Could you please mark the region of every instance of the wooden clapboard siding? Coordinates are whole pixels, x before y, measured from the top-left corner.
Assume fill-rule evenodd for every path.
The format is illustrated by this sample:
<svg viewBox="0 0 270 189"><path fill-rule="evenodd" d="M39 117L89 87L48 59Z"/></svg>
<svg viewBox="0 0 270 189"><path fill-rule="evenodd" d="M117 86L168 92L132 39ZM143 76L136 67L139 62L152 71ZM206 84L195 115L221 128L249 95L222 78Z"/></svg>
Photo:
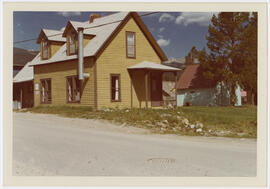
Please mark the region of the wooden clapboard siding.
<svg viewBox="0 0 270 189"><path fill-rule="evenodd" d="M34 84L38 83L40 87L40 79L47 78L51 78L52 101L51 105L60 105L67 104L66 97L66 77L68 76L77 75L78 69L78 60L70 60L72 61L61 62L52 64L40 65L34 67ZM94 106L94 62L92 58L85 58L84 68L84 72L89 74L90 77L84 81L82 89L81 102L77 104L71 104L73 105L77 105ZM34 105L36 106L40 105L40 92L37 94L35 90L34 95Z"/></svg>
<svg viewBox="0 0 270 189"><path fill-rule="evenodd" d="M130 18L116 35L114 38L101 54L96 61L97 71L97 97L98 101L97 104L98 108L107 107L131 107L131 86L130 77L128 73L127 68L131 66L139 63L146 60L158 63L162 63L159 57L147 39L134 20ZM145 90L144 73L140 72L133 75L133 85L137 87L132 89L133 94L132 95L133 99L132 102L134 107L140 107L140 102L142 100L141 107L145 107ZM111 102L110 95L110 74L121 74L121 102ZM135 32L136 46L136 58L126 58L126 31ZM147 93L150 95L150 92Z"/></svg>
<svg viewBox="0 0 270 189"><path fill-rule="evenodd" d="M84 35L83 38L84 38L83 42L83 46L86 47L86 46L94 36L92 35Z"/></svg>
<svg viewBox="0 0 270 189"><path fill-rule="evenodd" d="M51 41L50 44L50 57L52 57L60 48L64 43L65 42L61 42Z"/></svg>

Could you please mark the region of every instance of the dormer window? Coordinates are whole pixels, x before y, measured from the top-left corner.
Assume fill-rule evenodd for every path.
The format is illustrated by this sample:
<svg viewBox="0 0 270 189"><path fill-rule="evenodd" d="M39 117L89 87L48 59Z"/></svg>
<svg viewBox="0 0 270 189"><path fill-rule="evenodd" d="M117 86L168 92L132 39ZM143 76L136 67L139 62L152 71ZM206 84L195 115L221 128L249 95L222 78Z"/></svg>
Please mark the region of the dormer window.
<svg viewBox="0 0 270 189"><path fill-rule="evenodd" d="M68 47L67 52L68 50L68 55L73 55L77 53L77 36L75 32L73 32L69 34L67 39L68 41L67 45L68 43L67 49Z"/></svg>
<svg viewBox="0 0 270 189"><path fill-rule="evenodd" d="M43 40L41 43L42 53L42 59L45 60L49 58L49 48L48 41L47 40Z"/></svg>

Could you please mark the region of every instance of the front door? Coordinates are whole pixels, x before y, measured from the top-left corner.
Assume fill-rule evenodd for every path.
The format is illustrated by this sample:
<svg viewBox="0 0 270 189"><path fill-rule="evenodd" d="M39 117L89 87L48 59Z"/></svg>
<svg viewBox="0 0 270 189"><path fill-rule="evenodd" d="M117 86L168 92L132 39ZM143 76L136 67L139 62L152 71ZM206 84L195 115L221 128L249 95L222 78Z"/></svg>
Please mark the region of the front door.
<svg viewBox="0 0 270 189"><path fill-rule="evenodd" d="M151 91L151 98L152 106L160 106L162 102L162 74L160 73L151 73L150 81Z"/></svg>

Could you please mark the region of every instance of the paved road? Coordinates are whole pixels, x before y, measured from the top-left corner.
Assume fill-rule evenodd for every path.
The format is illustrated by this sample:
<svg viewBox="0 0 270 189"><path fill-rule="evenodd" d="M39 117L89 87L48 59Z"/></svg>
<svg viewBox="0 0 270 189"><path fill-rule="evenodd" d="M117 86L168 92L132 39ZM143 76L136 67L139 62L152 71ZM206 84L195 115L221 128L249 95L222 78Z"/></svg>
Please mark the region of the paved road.
<svg viewBox="0 0 270 189"><path fill-rule="evenodd" d="M65 118L52 115L24 113L14 113L13 117L14 121L13 172L14 175L49 175L72 176L179 176L256 176L256 141L249 139L212 138L202 137L189 137L170 135L162 135L152 134L145 130L126 126L116 126L105 122L92 120Z"/></svg>

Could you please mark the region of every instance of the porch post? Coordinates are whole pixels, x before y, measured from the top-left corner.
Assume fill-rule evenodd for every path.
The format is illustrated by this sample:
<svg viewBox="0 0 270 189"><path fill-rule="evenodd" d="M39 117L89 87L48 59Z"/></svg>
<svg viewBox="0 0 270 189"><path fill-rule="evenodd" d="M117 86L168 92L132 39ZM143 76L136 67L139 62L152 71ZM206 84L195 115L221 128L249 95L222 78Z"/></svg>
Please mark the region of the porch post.
<svg viewBox="0 0 270 189"><path fill-rule="evenodd" d="M148 109L148 71L146 71L145 74L145 97L146 105L146 109Z"/></svg>
<svg viewBox="0 0 270 189"><path fill-rule="evenodd" d="M23 99L23 89L22 88L23 86L21 84L20 93L20 97L21 107L22 109Z"/></svg>
<svg viewBox="0 0 270 189"><path fill-rule="evenodd" d="M175 104L177 108L177 85L176 87L177 83L177 72L174 72L175 80Z"/></svg>
<svg viewBox="0 0 270 189"><path fill-rule="evenodd" d="M132 77L132 73L130 73L130 81L131 89L130 93L131 101L131 108L133 108L133 86Z"/></svg>

